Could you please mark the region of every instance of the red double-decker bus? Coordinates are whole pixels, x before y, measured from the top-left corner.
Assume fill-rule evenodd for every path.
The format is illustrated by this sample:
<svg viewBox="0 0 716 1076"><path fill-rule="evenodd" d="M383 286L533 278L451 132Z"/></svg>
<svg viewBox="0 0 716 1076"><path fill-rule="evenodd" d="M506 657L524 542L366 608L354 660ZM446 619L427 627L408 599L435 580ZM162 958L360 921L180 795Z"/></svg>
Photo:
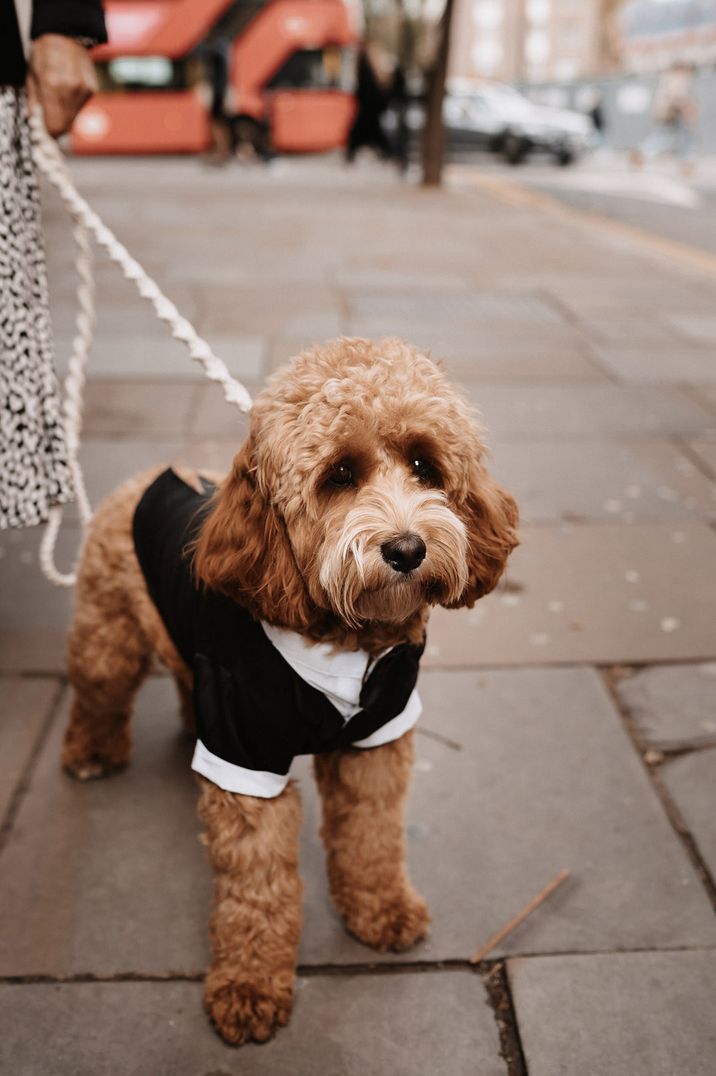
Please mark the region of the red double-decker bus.
<svg viewBox="0 0 716 1076"><path fill-rule="evenodd" d="M280 152L316 152L343 145L353 116L352 75L357 33L350 10L342 0L116 0L106 0L109 43L94 50L101 90L79 114L72 131L72 149L79 154L198 153L210 146L209 94L206 82L206 54L218 40L227 43L230 111L235 120L270 127L272 145Z"/></svg>

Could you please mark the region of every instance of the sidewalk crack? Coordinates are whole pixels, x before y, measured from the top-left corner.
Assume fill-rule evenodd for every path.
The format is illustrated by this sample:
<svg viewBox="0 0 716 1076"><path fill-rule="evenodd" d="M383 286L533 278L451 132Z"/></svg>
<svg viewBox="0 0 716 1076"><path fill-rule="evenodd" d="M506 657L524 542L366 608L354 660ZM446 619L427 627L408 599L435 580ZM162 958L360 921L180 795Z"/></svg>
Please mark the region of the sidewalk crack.
<svg viewBox="0 0 716 1076"><path fill-rule="evenodd" d="M508 1076L528 1076L528 1072L521 1041L516 1013L505 962L501 960L484 975L483 980L489 1004L492 1008L500 1039L500 1053L506 1063Z"/></svg>
<svg viewBox="0 0 716 1076"><path fill-rule="evenodd" d="M659 771L660 763L649 762L650 748L640 735L634 717L615 689L615 683L619 668L615 666L607 666L599 670L609 696L622 721L623 726L638 756L670 824L686 853L687 857L704 888L714 911L716 911L716 882L700 851L698 843L689 829L677 805L673 799Z"/></svg>
<svg viewBox="0 0 716 1076"><path fill-rule="evenodd" d="M0 856L8 841L16 818L30 784L37 760L46 742L59 710L66 688L66 683L61 678L56 685L56 689L50 702L43 722L32 749L15 785L3 818L0 824Z"/></svg>

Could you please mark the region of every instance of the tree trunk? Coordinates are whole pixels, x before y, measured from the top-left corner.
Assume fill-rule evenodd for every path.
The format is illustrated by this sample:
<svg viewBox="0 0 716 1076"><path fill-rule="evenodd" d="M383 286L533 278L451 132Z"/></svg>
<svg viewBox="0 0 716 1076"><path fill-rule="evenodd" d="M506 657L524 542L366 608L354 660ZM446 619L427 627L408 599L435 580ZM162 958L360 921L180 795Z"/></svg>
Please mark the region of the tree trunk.
<svg viewBox="0 0 716 1076"><path fill-rule="evenodd" d="M452 16L454 7L454 0L446 0L445 7L440 23L436 57L428 83L425 124L422 143L423 186L439 186L441 182L445 143L445 138L442 111L449 57Z"/></svg>

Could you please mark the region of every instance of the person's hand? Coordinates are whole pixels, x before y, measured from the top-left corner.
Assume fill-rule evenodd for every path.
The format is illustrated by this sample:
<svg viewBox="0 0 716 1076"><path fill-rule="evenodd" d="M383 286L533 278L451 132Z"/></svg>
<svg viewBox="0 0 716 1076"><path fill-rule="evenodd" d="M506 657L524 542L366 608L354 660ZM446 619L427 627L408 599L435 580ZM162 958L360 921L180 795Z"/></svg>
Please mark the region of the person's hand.
<svg viewBox="0 0 716 1076"><path fill-rule="evenodd" d="M29 58L28 92L31 105L37 101L42 106L45 124L49 133L56 137L66 132L70 127L76 115L84 104L98 88L96 76L92 62L84 46L72 38L57 34L45 34L33 41Z"/></svg>

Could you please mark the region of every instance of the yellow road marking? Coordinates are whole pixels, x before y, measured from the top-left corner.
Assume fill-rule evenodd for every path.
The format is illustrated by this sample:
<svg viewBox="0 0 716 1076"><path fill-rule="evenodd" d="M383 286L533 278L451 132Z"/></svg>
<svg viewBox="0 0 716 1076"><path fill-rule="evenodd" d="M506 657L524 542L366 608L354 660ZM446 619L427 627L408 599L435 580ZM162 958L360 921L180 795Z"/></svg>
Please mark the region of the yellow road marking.
<svg viewBox="0 0 716 1076"><path fill-rule="evenodd" d="M507 205L532 208L601 234L606 232L619 239L624 240L643 254L650 254L666 260L671 264L677 263L688 269L716 278L716 255L698 249L681 242L656 235L636 226L610 218L600 213L578 209L563 203L553 196L532 189L519 183L500 176L486 174L474 169L463 169L459 166L451 166L448 170L460 183L474 186Z"/></svg>

